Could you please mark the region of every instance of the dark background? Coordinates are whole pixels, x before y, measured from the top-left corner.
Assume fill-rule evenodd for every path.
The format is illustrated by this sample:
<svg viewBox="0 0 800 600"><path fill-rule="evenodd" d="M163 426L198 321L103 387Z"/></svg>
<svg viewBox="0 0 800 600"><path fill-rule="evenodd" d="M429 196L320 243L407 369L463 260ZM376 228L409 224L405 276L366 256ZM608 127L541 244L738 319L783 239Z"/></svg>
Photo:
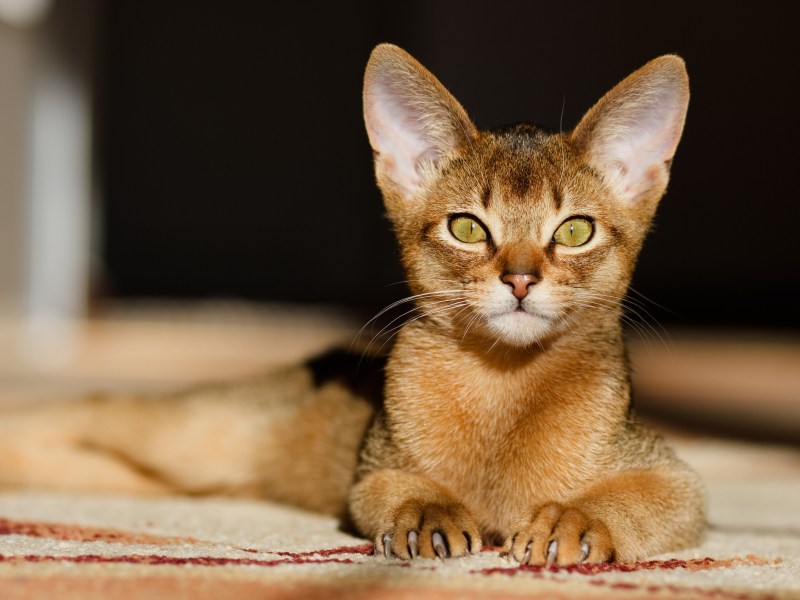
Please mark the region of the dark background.
<svg viewBox="0 0 800 600"><path fill-rule="evenodd" d="M662 324L800 329L797 232L800 222L796 184L798 49L796 27L789 3L564 1L498 1L310 2L114 0L100 3L98 162L101 176L101 271L104 291L113 297L229 297L342 305L369 312L403 295L394 242L373 181L370 152L361 118L361 77L371 47L387 40L405 47L440 78L482 128L526 119L557 130L563 109L564 129L571 128L596 99L634 69L661 53L676 52L687 60L693 94L685 133L675 161L672 182L638 267L634 288L670 311L648 304L649 309Z"/></svg>

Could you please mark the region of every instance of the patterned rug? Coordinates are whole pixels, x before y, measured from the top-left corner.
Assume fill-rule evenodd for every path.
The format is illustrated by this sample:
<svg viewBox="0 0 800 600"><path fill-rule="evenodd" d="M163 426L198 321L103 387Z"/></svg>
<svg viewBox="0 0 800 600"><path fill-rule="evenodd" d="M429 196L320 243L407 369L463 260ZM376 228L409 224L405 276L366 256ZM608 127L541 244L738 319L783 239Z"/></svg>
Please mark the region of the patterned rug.
<svg viewBox="0 0 800 600"><path fill-rule="evenodd" d="M711 528L702 546L636 563L552 568L519 567L501 556L498 548L486 548L478 556L447 561L423 560L407 563L373 556L371 543L339 532L336 521L275 504L215 498L172 498L150 499L114 496L77 496L28 492L0 493L0 597L6 600L48 598L91 600L97 598L319 598L323 599L578 598L665 598L734 600L800 598L800 451L788 447L755 445L718 440L678 439L678 452L705 474L709 490Z"/></svg>

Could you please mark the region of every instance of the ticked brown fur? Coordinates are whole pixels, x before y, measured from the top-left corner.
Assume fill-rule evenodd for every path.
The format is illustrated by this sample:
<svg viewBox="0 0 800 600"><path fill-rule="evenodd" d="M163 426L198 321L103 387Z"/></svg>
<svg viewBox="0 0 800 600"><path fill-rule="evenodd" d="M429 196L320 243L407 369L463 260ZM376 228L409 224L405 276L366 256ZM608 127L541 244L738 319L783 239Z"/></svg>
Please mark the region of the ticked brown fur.
<svg viewBox="0 0 800 600"><path fill-rule="evenodd" d="M289 370L227 386L199 388L167 397L98 399L7 414L0 423L0 484L165 493L226 493L269 498L348 518L385 555L403 558L460 556L478 551L484 542L501 541L516 561L534 564L635 559L696 543L705 526L702 487L697 478L657 437L639 424L631 412L629 373L620 323L621 306L637 256L668 180L670 164L682 130L688 98L688 82L682 60L672 55L656 59L626 79L598 102L571 133L551 134L526 124L489 132L477 131L459 104L428 71L398 47L383 44L375 49L366 70L364 95L365 121L375 156L377 180L400 245L402 260L420 314L400 331L385 368L385 383L366 380L348 357L335 353ZM576 216L593 224L590 239L574 247L556 242L555 230ZM457 239L451 225L460 215L472 219L488 232L485 239L474 243ZM509 275L527 283L524 292L509 285Z"/></svg>

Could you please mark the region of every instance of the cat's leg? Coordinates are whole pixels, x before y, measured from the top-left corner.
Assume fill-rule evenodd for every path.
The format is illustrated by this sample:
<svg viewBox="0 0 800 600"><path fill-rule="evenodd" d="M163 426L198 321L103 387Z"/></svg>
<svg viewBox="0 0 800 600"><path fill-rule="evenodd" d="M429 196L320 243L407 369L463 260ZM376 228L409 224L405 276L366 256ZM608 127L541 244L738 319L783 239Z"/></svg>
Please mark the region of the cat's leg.
<svg viewBox="0 0 800 600"><path fill-rule="evenodd" d="M92 428L87 418L85 401L65 401L60 403L0 411L0 489L15 488L41 488L82 491L112 490L140 494L168 494L171 489L131 463L108 451L102 451L88 442L86 432ZM99 427L108 427L108 423L98 423Z"/></svg>
<svg viewBox="0 0 800 600"><path fill-rule="evenodd" d="M184 395L97 395L20 407L0 412L0 486L83 491L107 491L141 494L165 494L225 491L238 483L235 476L252 465L233 453L249 455L244 447L255 437L250 426L254 419L249 412L237 420L221 409L221 401L192 392ZM236 415L238 406L231 400L229 413Z"/></svg>
<svg viewBox="0 0 800 600"><path fill-rule="evenodd" d="M0 411L0 488L18 487L147 493L234 495L270 499L337 516L344 516L361 441L374 412L373 404L336 379L316 386L308 369L299 367L248 379L159 395L100 395Z"/></svg>
<svg viewBox="0 0 800 600"><path fill-rule="evenodd" d="M350 496L350 512L355 524L361 532L374 540L377 553L390 557L395 556L406 560L420 556L426 558L456 557L478 552L481 547L480 532L476 521L468 509L453 496L446 488L427 478L392 469L383 469L367 474L352 488Z"/></svg>
<svg viewBox="0 0 800 600"><path fill-rule="evenodd" d="M654 554L687 546L697 542L705 528L704 496L698 478L691 471L665 467L624 472L599 481L581 493L561 503L549 503L532 509L530 515L508 539L506 545L511 556L520 563L533 565L556 564L563 565L583 562L632 561Z"/></svg>

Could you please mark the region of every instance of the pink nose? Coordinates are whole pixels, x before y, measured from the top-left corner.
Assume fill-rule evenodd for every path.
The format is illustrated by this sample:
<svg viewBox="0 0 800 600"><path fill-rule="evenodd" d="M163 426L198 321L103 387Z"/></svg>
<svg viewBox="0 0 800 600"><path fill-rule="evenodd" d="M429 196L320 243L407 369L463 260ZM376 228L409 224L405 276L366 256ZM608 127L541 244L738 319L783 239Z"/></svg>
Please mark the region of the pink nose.
<svg viewBox="0 0 800 600"><path fill-rule="evenodd" d="M530 273L525 274L507 274L501 277L501 281L507 285L511 286L513 295L519 300L523 299L527 296L529 287L539 282L539 277Z"/></svg>

